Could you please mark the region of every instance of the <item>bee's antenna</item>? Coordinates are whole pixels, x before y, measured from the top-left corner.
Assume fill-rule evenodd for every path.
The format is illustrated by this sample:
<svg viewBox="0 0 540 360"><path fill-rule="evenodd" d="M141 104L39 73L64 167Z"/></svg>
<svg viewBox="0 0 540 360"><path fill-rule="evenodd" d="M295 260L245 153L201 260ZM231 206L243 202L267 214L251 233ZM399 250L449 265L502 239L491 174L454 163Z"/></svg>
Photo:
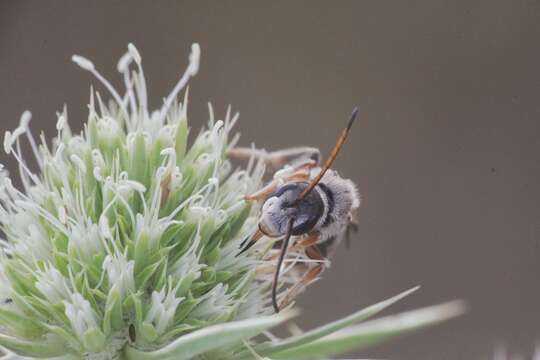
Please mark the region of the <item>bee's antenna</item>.
<svg viewBox="0 0 540 360"><path fill-rule="evenodd" d="M348 122L346 128L344 128L340 136L329 157L326 161L324 165L318 175L314 178L306 189L300 194L295 203L296 204L305 198L313 189L321 179L332 164L346 140L349 132L356 118L359 108L355 107L352 112Z"/></svg>
<svg viewBox="0 0 540 360"><path fill-rule="evenodd" d="M274 276L272 287L272 304L276 313L279 313L280 310L277 301L277 288L279 279L280 271L284 258L286 254L289 242L292 235L292 229L295 218L291 217L288 224L286 237L284 238L277 264L275 271Z"/></svg>

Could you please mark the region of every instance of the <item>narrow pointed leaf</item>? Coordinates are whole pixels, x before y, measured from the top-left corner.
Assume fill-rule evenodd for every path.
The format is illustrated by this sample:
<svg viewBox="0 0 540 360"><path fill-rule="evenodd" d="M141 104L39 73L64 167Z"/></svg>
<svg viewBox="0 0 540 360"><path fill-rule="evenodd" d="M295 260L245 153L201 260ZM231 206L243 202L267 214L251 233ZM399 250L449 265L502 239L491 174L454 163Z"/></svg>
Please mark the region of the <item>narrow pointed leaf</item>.
<svg viewBox="0 0 540 360"><path fill-rule="evenodd" d="M214 325L191 333L183 336L161 349L149 352L140 351L132 347L127 347L125 354L127 360L152 360L156 359L165 360L169 359L182 360L190 359L198 355L230 345L241 342L244 339L248 339L257 335L269 328L276 326L286 321L296 314L294 312L285 312L275 315Z"/></svg>
<svg viewBox="0 0 540 360"><path fill-rule="evenodd" d="M419 285L401 293L393 297L370 306L348 316L333 322L309 331L301 335L293 337L272 345L262 345L256 348L257 353L264 355L277 352L286 349L299 346L313 341L328 335L348 326L361 322L375 315L419 289Z"/></svg>
<svg viewBox="0 0 540 360"><path fill-rule="evenodd" d="M348 351L365 349L397 336L404 334L451 319L464 313L466 309L465 304L461 301L455 301L424 308L382 318L346 328L326 337L313 342L268 355L274 360L281 359L292 359L297 360L308 359L325 358Z"/></svg>

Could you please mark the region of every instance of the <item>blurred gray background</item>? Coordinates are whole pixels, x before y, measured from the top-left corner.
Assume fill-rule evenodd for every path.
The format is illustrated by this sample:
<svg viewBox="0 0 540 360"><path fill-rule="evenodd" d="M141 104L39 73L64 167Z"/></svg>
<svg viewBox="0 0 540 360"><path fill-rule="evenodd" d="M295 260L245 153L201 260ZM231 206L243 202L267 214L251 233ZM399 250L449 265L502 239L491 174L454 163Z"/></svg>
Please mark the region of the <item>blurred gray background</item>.
<svg viewBox="0 0 540 360"><path fill-rule="evenodd" d="M529 357L540 334L540 224L539 220L540 146L540 4L536 1L451 2L447 1L374 2L171 2L0 1L0 130L14 129L24 108L34 111L33 127L52 137L56 111L67 103L72 126L79 130L85 119L90 83L96 81L69 61L73 52L89 57L108 78L120 85L115 63L129 42L134 42L142 53L153 105L157 106L185 67L191 42L202 44L201 73L191 82L190 125L197 130L207 119L206 101L212 101L218 114L222 116L228 103L241 112L239 125L244 143L272 149L302 144L319 146L327 154L353 106L360 105L360 120L334 168L357 183L364 199L360 214L360 229L349 251L344 246L334 255L332 268L301 297L302 326L309 327L329 321L420 283L424 288L392 310L410 309L455 298L466 298L473 309L466 317L352 356L400 359L489 359L496 344L503 343ZM14 164L2 154L0 162Z"/></svg>

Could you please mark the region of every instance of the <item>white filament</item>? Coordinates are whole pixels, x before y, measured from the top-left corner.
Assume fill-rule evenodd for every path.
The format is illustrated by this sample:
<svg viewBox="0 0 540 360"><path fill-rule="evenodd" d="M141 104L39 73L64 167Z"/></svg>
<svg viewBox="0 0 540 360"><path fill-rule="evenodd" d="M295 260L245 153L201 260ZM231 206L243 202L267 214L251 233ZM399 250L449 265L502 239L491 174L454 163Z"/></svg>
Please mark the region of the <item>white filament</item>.
<svg viewBox="0 0 540 360"><path fill-rule="evenodd" d="M166 99L160 111L158 121L161 123L164 119L171 105L176 98L181 89L185 87L189 81L190 77L194 76L198 71L199 67L200 55L200 46L196 43L192 45L192 52L189 58L190 62L185 72L178 82L169 95Z"/></svg>
<svg viewBox="0 0 540 360"><path fill-rule="evenodd" d="M129 119L129 115L121 98L118 93L114 88L95 68L93 63L89 60L81 56L73 55L71 60L82 68L92 73L107 89L113 97L124 114L127 120Z"/></svg>

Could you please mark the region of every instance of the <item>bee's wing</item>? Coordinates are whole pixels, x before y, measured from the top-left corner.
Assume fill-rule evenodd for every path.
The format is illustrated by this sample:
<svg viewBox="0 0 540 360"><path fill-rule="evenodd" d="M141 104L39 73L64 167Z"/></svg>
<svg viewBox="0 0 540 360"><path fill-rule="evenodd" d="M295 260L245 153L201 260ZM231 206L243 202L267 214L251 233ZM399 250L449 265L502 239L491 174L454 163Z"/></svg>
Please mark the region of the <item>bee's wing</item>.
<svg viewBox="0 0 540 360"><path fill-rule="evenodd" d="M357 220L358 212L358 208L353 208L351 211L349 223L347 225L343 235L345 239L346 247L350 249L351 243L351 239L358 231L358 224Z"/></svg>
<svg viewBox="0 0 540 360"><path fill-rule="evenodd" d="M356 221L350 221L346 226L343 231L335 235L330 237L323 242L316 245L321 251L321 253L326 257L330 257L336 248L344 241L347 249L351 247L351 240L358 231L358 226Z"/></svg>

